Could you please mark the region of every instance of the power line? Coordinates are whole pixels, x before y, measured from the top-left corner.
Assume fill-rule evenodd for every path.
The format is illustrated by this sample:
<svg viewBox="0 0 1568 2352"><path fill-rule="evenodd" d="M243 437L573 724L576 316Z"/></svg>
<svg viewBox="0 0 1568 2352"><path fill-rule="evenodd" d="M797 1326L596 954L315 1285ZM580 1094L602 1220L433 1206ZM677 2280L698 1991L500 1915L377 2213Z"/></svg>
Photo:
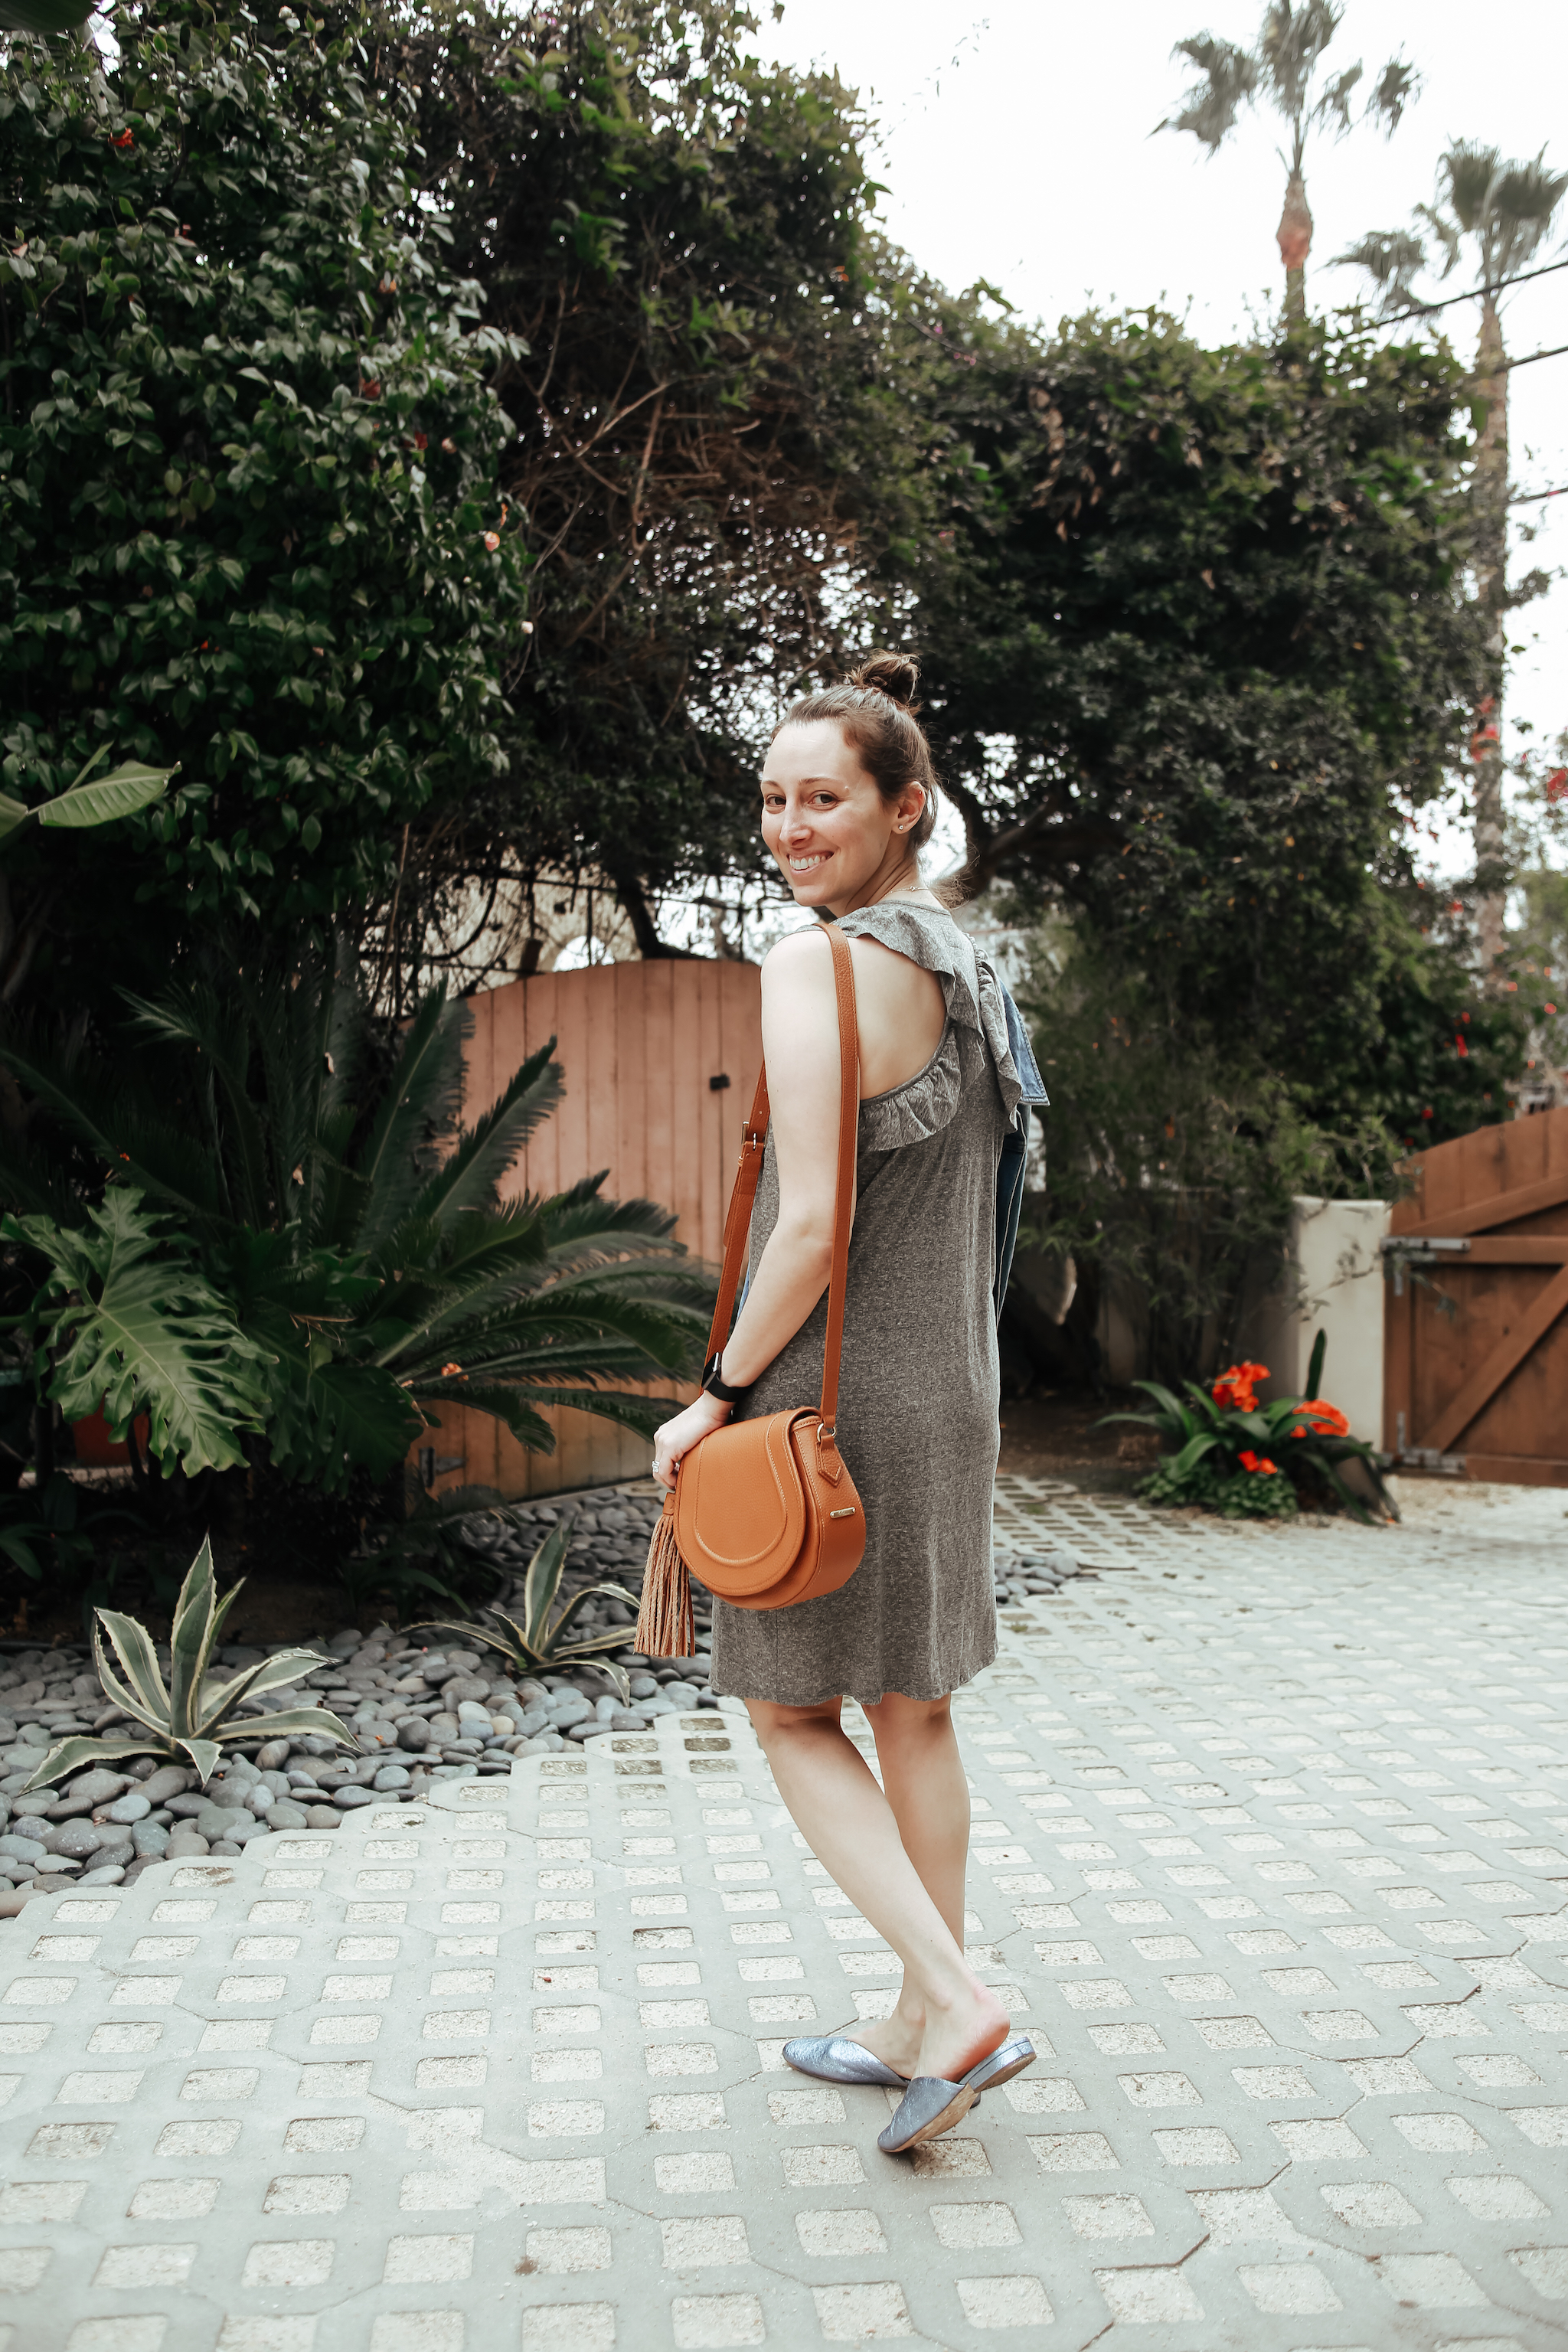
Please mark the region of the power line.
<svg viewBox="0 0 1568 2352"><path fill-rule="evenodd" d="M1474 299L1489 292L1499 292L1510 287L1528 282L1568 268L1568 259L1488 285L1484 284L1467 292L1430 303L1417 303L1404 310L1390 313L1374 322L1379 325L1393 323L1408 317L1428 315L1463 302Z"/></svg>

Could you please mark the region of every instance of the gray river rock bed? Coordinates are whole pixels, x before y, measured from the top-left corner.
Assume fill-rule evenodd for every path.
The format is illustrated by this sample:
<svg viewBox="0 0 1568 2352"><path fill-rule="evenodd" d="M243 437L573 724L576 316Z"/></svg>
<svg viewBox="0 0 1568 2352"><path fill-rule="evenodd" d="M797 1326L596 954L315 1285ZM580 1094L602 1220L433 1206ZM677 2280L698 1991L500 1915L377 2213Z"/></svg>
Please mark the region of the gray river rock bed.
<svg viewBox="0 0 1568 2352"><path fill-rule="evenodd" d="M347 1815L374 1803L415 1803L445 1781L510 1773L517 1759L564 1751L617 1734L644 1732L685 1706L716 1705L707 1685L711 1603L699 1587L695 1597L698 1655L691 1660L647 1660L630 1647L647 1543L660 1509L653 1488L638 1485L515 1507L510 1517L477 1514L466 1530L470 1550L499 1571L495 1606L519 1615L528 1562L551 1528L567 1517L574 1531L557 1608L587 1585L621 1584L630 1598L596 1595L577 1615L574 1636L626 1629L627 1647L610 1654L630 1676L629 1705L592 1664L519 1678L483 1643L426 1630L343 1627L324 1645L334 1662L267 1697L254 1711L254 1736L226 1744L222 1763L204 1789L194 1773L145 1757L79 1774L56 1787L23 1793L44 1752L62 1736L124 1733L125 1722L106 1702L84 1646L0 1650L0 1922L38 1895L83 1886L132 1884L156 1862L237 1855L261 1833L335 1830ZM1009 1522L996 1530L996 1583L999 1604L1050 1593L1079 1570L1074 1552ZM302 1706L324 1706L350 1725L361 1752L345 1751L327 1737L268 1738L268 1714ZM217 1664L233 1671L261 1659L265 1651L233 1643L219 1650Z"/></svg>

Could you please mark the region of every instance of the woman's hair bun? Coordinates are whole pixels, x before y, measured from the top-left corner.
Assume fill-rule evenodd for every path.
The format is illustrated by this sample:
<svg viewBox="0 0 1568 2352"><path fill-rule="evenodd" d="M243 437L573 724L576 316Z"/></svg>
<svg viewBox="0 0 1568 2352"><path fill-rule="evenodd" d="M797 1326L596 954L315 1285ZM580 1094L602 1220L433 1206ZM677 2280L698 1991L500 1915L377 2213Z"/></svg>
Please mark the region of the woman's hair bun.
<svg viewBox="0 0 1568 2352"><path fill-rule="evenodd" d="M915 698L919 679L918 663L911 657L885 651L877 651L868 656L866 660L851 672L848 682L855 688L879 691L900 707L912 712L920 708Z"/></svg>

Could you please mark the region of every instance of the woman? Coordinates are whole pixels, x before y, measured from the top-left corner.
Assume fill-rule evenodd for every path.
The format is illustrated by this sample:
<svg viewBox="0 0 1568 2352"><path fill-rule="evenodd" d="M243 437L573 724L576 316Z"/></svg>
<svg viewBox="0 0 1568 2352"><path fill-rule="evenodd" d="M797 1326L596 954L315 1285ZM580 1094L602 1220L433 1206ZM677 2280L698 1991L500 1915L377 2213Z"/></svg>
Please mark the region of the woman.
<svg viewBox="0 0 1568 2352"><path fill-rule="evenodd" d="M837 1424L838 1444L863 1499L868 1538L863 1564L838 1592L789 1608L751 1612L714 1601L712 1687L743 1697L783 1797L816 1855L904 1963L895 2011L847 2033L786 2043L788 2063L825 2080L907 2086L879 2145L890 2154L952 2127L984 2088L1015 2074L1035 2053L963 1957L964 1877L971 1811L949 1698L995 1655L990 1514L998 1443L998 1369L991 1297L994 1183L1003 1135L1021 1092L995 978L920 877L917 853L935 824L935 772L914 713L914 664L879 654L841 687L797 700L775 732L763 776L763 835L800 906L836 921L851 946L858 1024L861 1103ZM746 1299L704 1393L657 1433L654 1475L671 1486L684 1454L731 1417L771 1413L815 1395L820 1381L833 1223L840 1075L833 962L819 924L780 940L763 963L762 1016L772 1120L752 1222ZM844 1695L863 1704L878 1745L882 1790L839 1725Z"/></svg>

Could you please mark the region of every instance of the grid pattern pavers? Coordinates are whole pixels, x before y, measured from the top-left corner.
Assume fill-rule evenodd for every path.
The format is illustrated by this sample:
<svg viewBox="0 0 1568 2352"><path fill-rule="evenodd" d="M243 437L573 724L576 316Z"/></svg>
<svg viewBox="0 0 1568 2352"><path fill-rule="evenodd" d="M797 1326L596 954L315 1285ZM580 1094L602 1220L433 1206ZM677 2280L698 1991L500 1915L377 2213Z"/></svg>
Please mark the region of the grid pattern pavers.
<svg viewBox="0 0 1568 2352"><path fill-rule="evenodd" d="M474 2352L752 2344L1158 2341L1163 2349L1561 2346L1568 2336L1568 2010L1566 1658L1550 1545L1509 1533L1285 1528L1258 1539L1022 1480L1000 1481L999 1538L1069 1544L1100 1574L1006 1612L1003 1656L957 1703L977 1813L969 1927L974 1957L1037 2039L1040 2062L914 2161L889 2163L873 2145L890 2098L808 2083L782 2066L783 2040L883 2010L898 1979L892 1958L815 1864L782 1808L743 1716L703 1710L398 1809L365 1808L333 1836L268 1836L235 1862L159 1865L135 1885L29 1905L0 1960L0 2069L6 2169L0 2195L0 2288L16 2352Z"/></svg>

